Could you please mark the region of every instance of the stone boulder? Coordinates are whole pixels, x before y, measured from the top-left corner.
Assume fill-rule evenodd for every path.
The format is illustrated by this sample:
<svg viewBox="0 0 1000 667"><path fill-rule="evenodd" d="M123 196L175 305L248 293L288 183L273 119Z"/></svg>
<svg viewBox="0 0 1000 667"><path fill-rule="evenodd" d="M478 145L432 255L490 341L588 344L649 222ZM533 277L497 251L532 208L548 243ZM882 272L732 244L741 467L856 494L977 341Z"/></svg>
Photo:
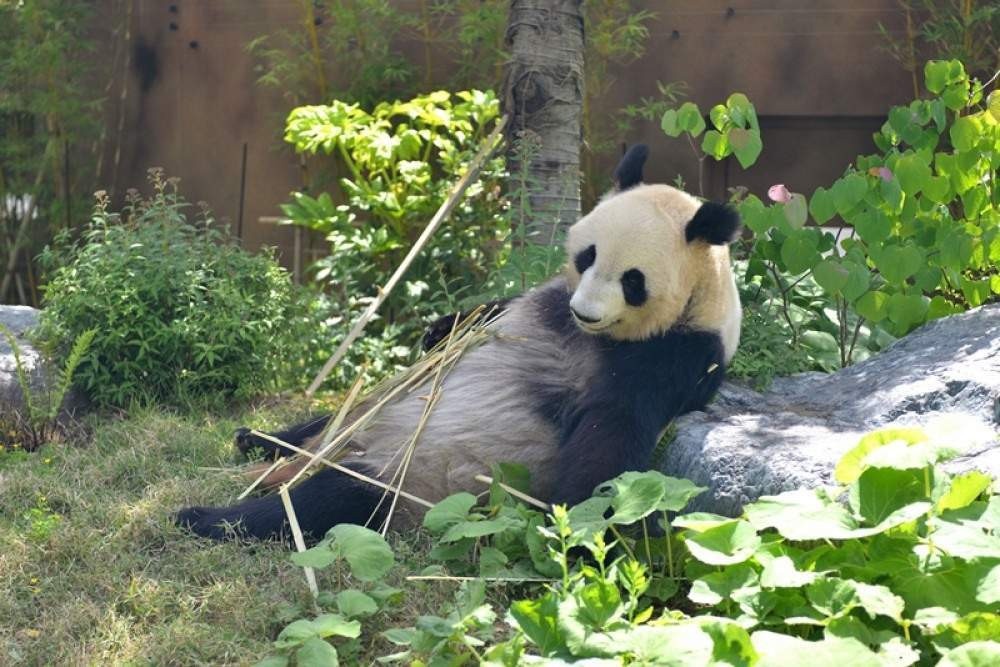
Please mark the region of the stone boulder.
<svg viewBox="0 0 1000 667"><path fill-rule="evenodd" d="M27 332L38 324L40 311L27 306L0 305L0 325L12 332L19 348L21 361L27 371L32 391L38 396L44 396L47 389L47 382L52 382L55 376L43 358L26 337ZM23 410L24 401L16 370L14 354L5 336L0 333L0 410ZM83 406L85 401L79 393L71 389L65 398L63 404L63 412L72 412Z"/></svg>
<svg viewBox="0 0 1000 667"><path fill-rule="evenodd" d="M866 361L832 374L808 373L777 379L763 394L726 382L706 412L692 413L676 421L678 436L667 448L661 468L665 474L687 478L709 489L688 508L736 516L745 504L761 496L832 483L832 471L838 459L868 431L895 426L925 425L946 418L957 444L968 444L961 457L947 464L954 470L977 468L1000 480L1000 445L997 422L1000 391L1000 303L929 323Z"/></svg>

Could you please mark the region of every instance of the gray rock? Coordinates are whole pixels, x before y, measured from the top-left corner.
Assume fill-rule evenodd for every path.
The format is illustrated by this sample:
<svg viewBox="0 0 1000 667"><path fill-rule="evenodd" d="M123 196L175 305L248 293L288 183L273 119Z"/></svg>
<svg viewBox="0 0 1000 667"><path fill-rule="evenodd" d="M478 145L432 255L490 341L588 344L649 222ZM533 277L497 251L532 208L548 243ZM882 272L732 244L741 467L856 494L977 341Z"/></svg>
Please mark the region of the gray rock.
<svg viewBox="0 0 1000 667"><path fill-rule="evenodd" d="M961 457L948 464L954 470L977 468L1000 480L1000 442L997 435L997 409L1000 392L1000 305L991 305L927 324L866 361L832 374L808 373L778 379L763 394L727 382L706 412L691 413L677 421L678 436L668 447L661 468L665 474L687 478L711 489L693 502L690 509L736 516L744 504L764 495L832 483L832 471L838 459L868 431L895 426L946 424L957 445L968 444Z"/></svg>
<svg viewBox="0 0 1000 667"><path fill-rule="evenodd" d="M38 324L40 311L27 306L0 305L0 324L13 333L18 346L22 363L28 374L30 385L35 396L44 396L49 382L55 377L43 358L26 337L26 333ZM23 397L16 370L16 364L12 348L8 343L6 336L0 334L0 410L22 410L24 406ZM63 410L72 412L80 408L85 402L80 394L71 389L65 398L63 404Z"/></svg>

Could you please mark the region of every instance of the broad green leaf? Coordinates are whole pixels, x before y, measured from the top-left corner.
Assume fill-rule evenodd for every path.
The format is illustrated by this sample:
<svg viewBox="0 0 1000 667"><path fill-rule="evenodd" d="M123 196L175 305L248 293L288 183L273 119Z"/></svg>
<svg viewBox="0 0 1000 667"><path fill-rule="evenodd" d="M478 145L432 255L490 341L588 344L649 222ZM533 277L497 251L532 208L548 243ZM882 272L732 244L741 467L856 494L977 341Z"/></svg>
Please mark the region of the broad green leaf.
<svg viewBox="0 0 1000 667"><path fill-rule="evenodd" d="M1000 603L1000 562L992 567L978 583L976 587L976 599L981 602L987 605L995 605Z"/></svg>
<svg viewBox="0 0 1000 667"><path fill-rule="evenodd" d="M603 580L599 580L585 585L576 593L575 597L579 607L579 615L584 624L590 628L604 628L606 623L620 614L621 610L621 597L618 587L613 583Z"/></svg>
<svg viewBox="0 0 1000 667"><path fill-rule="evenodd" d="M846 215L863 199L868 187L866 178L858 173L850 173L835 182L831 190L831 195L838 213L842 216Z"/></svg>
<svg viewBox="0 0 1000 667"><path fill-rule="evenodd" d="M976 116L963 116L956 119L949 132L952 143L956 150L961 151L972 151L976 146L984 128L981 120Z"/></svg>
<svg viewBox="0 0 1000 667"><path fill-rule="evenodd" d="M814 489L802 489L771 496L765 496L745 507L745 517L758 531L773 527L783 536L791 540L846 539L851 537L856 527L856 523L846 508L838 503L820 495Z"/></svg>
<svg viewBox="0 0 1000 667"><path fill-rule="evenodd" d="M892 230L892 222L887 215L877 209L868 208L853 218L850 222L861 238L866 242L870 244L878 244L888 238Z"/></svg>
<svg viewBox="0 0 1000 667"><path fill-rule="evenodd" d="M872 619L882 614L899 622L904 608L904 601L885 586L867 584L850 579L829 577L818 579L808 586L806 590L807 597L814 608L830 618L841 617L857 607L864 609Z"/></svg>
<svg viewBox="0 0 1000 667"><path fill-rule="evenodd" d="M904 199L904 195L900 184L898 178L894 178L888 181L880 180L879 187L881 196L888 206L891 212L896 213L900 211L903 205Z"/></svg>
<svg viewBox="0 0 1000 667"><path fill-rule="evenodd" d="M684 130L679 124L678 119L678 112L674 109L668 109L661 118L661 128L665 134L674 138L679 137Z"/></svg>
<svg viewBox="0 0 1000 667"><path fill-rule="evenodd" d="M875 259L877 267L884 278L893 285L902 285L906 279L912 276L923 267L924 255L918 248L912 245L904 246L890 246L882 250Z"/></svg>
<svg viewBox="0 0 1000 667"><path fill-rule="evenodd" d="M339 524L328 532L328 538L332 538L331 549L339 556L347 561L354 576L363 581L374 581L383 577L394 565L394 556L391 548L380 534L365 527L349 524Z"/></svg>
<svg viewBox="0 0 1000 667"><path fill-rule="evenodd" d="M750 522L734 520L727 523L699 532L685 534L685 544L692 556L705 563L712 565L730 565L747 560L760 545L760 539Z"/></svg>
<svg viewBox="0 0 1000 667"><path fill-rule="evenodd" d="M973 470L956 476L952 479L948 491L938 499L935 506L936 512L942 512L951 509L958 509L968 506L985 491L989 488L993 478L978 471Z"/></svg>
<svg viewBox="0 0 1000 667"><path fill-rule="evenodd" d="M850 274L848 270L838 262L833 260L822 260L813 269L813 276L817 283L830 295L837 295L842 288L846 286Z"/></svg>
<svg viewBox="0 0 1000 667"><path fill-rule="evenodd" d="M697 604L714 606L731 597L734 591L746 588L752 588L759 585L759 578L756 572L749 566L745 564L738 564L734 566L724 568L717 572L713 572L695 579L691 584L691 588L688 594L688 598Z"/></svg>
<svg viewBox="0 0 1000 667"><path fill-rule="evenodd" d="M931 169L925 160L915 153L909 153L900 157L895 164L894 172L904 193L911 196L923 190L931 177Z"/></svg>
<svg viewBox="0 0 1000 667"><path fill-rule="evenodd" d="M335 596L337 607L342 614L349 619L368 616L378 611L378 604L373 598L358 590L354 589L348 589L338 592Z"/></svg>
<svg viewBox="0 0 1000 667"><path fill-rule="evenodd" d="M570 508L568 514L570 524L574 530L583 530L589 535L599 530L603 530L609 522L605 517L605 513L611 506L612 498L604 496L594 496Z"/></svg>
<svg viewBox="0 0 1000 667"><path fill-rule="evenodd" d="M924 321L928 306L928 301L924 296L915 294L907 295L897 293L890 296L887 308L888 315L890 320L904 328L909 328Z"/></svg>
<svg viewBox="0 0 1000 667"><path fill-rule="evenodd" d="M840 291L847 300L853 302L866 292L869 288L871 279L871 273L866 265L860 264L846 259L842 262L842 266L848 270L848 281Z"/></svg>
<svg viewBox="0 0 1000 667"><path fill-rule="evenodd" d="M821 257L817 249L818 239L813 229L799 229L790 234L781 247L781 257L789 273L798 274L810 269L820 261Z"/></svg>
<svg viewBox="0 0 1000 667"><path fill-rule="evenodd" d="M837 210L832 194L823 187L818 187L815 191L809 203L809 211L816 223L821 225L827 222L836 214Z"/></svg>
<svg viewBox="0 0 1000 667"><path fill-rule="evenodd" d="M612 522L619 524L633 523L655 511L681 511L690 500L705 491L704 487L697 486L688 480L666 476L656 471L626 472L607 483L615 491L610 503L615 512L611 518Z"/></svg>
<svg viewBox="0 0 1000 667"><path fill-rule="evenodd" d="M327 567L336 561L337 555L331 550L328 542L324 541L313 547L301 552L292 553L290 557L293 563L301 567L308 567L317 569L321 569Z"/></svg>
<svg viewBox="0 0 1000 667"><path fill-rule="evenodd" d="M630 654L635 658L632 664L662 667L685 667L714 664L712 660L715 647L715 640L692 623L673 625L642 625L610 633L620 652ZM621 659L594 664L594 667L608 667L621 664ZM550 662L542 664L554 666L571 664ZM592 661L580 661L590 665Z"/></svg>
<svg viewBox="0 0 1000 667"><path fill-rule="evenodd" d="M693 512L676 517L671 524L676 527L688 529L697 532L702 532L711 528L733 521L732 517L727 517L715 514L702 512Z"/></svg>
<svg viewBox="0 0 1000 667"><path fill-rule="evenodd" d="M951 182L947 177L941 176L934 176L927 180L923 191L925 196L935 203L947 203L951 190Z"/></svg>
<svg viewBox="0 0 1000 667"><path fill-rule="evenodd" d="M446 530L440 541L444 543L456 542L465 538L476 538L499 533L520 526L519 522L506 517L500 517L496 519L488 519L476 521L466 521L453 525Z"/></svg>
<svg viewBox="0 0 1000 667"><path fill-rule="evenodd" d="M686 131L693 137L697 137L704 131L706 126L702 115L697 105L692 102L686 102L677 110L677 126L682 130Z"/></svg>
<svg viewBox="0 0 1000 667"><path fill-rule="evenodd" d="M480 577L487 577L496 576L502 572L507 565L509 560L506 554L502 551L494 547L485 546L479 548Z"/></svg>
<svg viewBox="0 0 1000 667"><path fill-rule="evenodd" d="M565 636L558 623L559 607L556 597L553 593L548 593L535 600L523 600L512 603L510 607L510 615L516 622L518 626L537 647L542 656L548 656L565 650Z"/></svg>
<svg viewBox="0 0 1000 667"><path fill-rule="evenodd" d="M312 638L307 640L297 649L295 654L297 667L338 667L339 663L338 656L336 649L324 640L317 638Z"/></svg>
<svg viewBox="0 0 1000 667"><path fill-rule="evenodd" d="M422 525L434 534L440 534L453 525L466 520L471 509L476 503L476 497L466 491L446 497L425 513Z"/></svg>
<svg viewBox="0 0 1000 667"><path fill-rule="evenodd" d="M807 221L808 215L808 210L806 200L804 196L798 193L792 193L789 201L785 203L783 209L784 215L790 226L794 229L798 229L803 227Z"/></svg>
<svg viewBox="0 0 1000 667"><path fill-rule="evenodd" d="M961 290L963 295L971 307L976 307L983 304L989 298L992 291L990 281L986 279L980 280L969 280L963 277L961 279Z"/></svg>
<svg viewBox="0 0 1000 667"><path fill-rule="evenodd" d="M923 469L899 470L891 468L879 468L869 467L863 471L856 483L851 489L850 498L852 509L864 518L869 525L877 525L898 510L912 503L928 500L928 495L925 490Z"/></svg>
<svg viewBox="0 0 1000 667"><path fill-rule="evenodd" d="M808 571L801 571L797 569L793 560L787 556L780 556L768 562L764 567L760 576L760 586L767 588L796 588L808 585L822 577L822 574Z"/></svg>
<svg viewBox="0 0 1000 667"><path fill-rule="evenodd" d="M611 518L612 522L618 524L631 524L654 512L664 497L666 491L664 481L653 475L638 473L626 473L611 481L615 493L611 503L614 513Z"/></svg>
<svg viewBox="0 0 1000 667"><path fill-rule="evenodd" d="M728 136L720 133L714 130L708 130L703 136L701 148L706 154L711 156L717 160L721 160L731 153L732 149L729 143Z"/></svg>
<svg viewBox="0 0 1000 667"><path fill-rule="evenodd" d="M925 85L929 92L936 94L942 93L948 85L960 80L965 76L964 69L958 61L952 60L948 61L942 60L931 60L926 63L924 69L924 77Z"/></svg>
<svg viewBox="0 0 1000 667"><path fill-rule="evenodd" d="M762 151L763 145L758 132L739 128L733 128L728 133L728 141L742 168L747 169L754 164Z"/></svg>
<svg viewBox="0 0 1000 667"><path fill-rule="evenodd" d="M859 315L874 323L880 322L888 316L888 307L889 295L883 292L876 291L872 291L863 294L858 300L855 307Z"/></svg>
<svg viewBox="0 0 1000 667"><path fill-rule="evenodd" d="M712 665L740 667L748 667L755 664L758 658L747 631L735 622L721 619L704 619L699 622L700 629L713 639Z"/></svg>
<svg viewBox="0 0 1000 667"><path fill-rule="evenodd" d="M349 638L355 638L360 635L361 623L355 620L348 620L337 614L323 614L315 618L312 623L318 637L339 636Z"/></svg>
<svg viewBox="0 0 1000 667"><path fill-rule="evenodd" d="M275 656L270 656L254 664L254 667L285 667L289 664L289 660L288 656L282 655L277 655Z"/></svg>
<svg viewBox="0 0 1000 667"><path fill-rule="evenodd" d="M837 481L843 484L849 484L857 480L865 468L864 462L866 457L875 450L895 442L900 441L910 444L914 444L928 440L923 430L916 428L897 427L875 431L862 437L856 445L842 456L835 467L834 476Z"/></svg>
<svg viewBox="0 0 1000 667"><path fill-rule="evenodd" d="M726 124L730 122L729 112L726 106L720 104L714 106L710 111L709 117L715 129L721 131L724 129Z"/></svg>
<svg viewBox="0 0 1000 667"><path fill-rule="evenodd" d="M830 638L815 642L768 631L756 631L751 636L752 643L760 658L754 667L802 667L806 664L810 667L859 667L878 666L883 663L877 655L856 639Z"/></svg>
<svg viewBox="0 0 1000 667"><path fill-rule="evenodd" d="M996 667L1000 662L1000 641L977 641L967 643L951 650L937 663L937 667Z"/></svg>
<svg viewBox="0 0 1000 667"><path fill-rule="evenodd" d="M991 559L1000 559L1000 537L985 532L977 526L972 526L945 521L940 521L932 534L931 538L935 547L945 553L954 557L969 560L978 558Z"/></svg>

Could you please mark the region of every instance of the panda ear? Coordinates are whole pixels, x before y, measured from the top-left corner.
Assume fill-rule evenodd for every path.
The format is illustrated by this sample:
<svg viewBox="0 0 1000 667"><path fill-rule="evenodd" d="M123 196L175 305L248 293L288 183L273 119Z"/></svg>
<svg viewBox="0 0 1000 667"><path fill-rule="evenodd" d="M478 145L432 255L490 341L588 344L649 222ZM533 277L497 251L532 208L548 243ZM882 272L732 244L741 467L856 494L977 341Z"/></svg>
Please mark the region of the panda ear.
<svg viewBox="0 0 1000 667"><path fill-rule="evenodd" d="M643 168L648 155L648 147L643 144L635 144L627 150L614 172L613 177L616 191L624 191L641 183L643 179Z"/></svg>
<svg viewBox="0 0 1000 667"><path fill-rule="evenodd" d="M738 212L729 205L708 201L701 206L686 227L686 239L689 243L697 239L716 245L726 245L736 240L741 232L741 223Z"/></svg>

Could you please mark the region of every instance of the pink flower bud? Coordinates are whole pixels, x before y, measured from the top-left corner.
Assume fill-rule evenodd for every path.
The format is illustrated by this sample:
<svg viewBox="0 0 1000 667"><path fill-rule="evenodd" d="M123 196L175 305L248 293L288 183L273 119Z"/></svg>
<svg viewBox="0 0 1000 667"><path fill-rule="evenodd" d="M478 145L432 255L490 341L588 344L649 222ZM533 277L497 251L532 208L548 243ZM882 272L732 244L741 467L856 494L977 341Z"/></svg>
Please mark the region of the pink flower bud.
<svg viewBox="0 0 1000 667"><path fill-rule="evenodd" d="M768 196L772 201L780 203L788 203L792 197L792 193L788 190L784 184L778 184L771 186L768 190Z"/></svg>

